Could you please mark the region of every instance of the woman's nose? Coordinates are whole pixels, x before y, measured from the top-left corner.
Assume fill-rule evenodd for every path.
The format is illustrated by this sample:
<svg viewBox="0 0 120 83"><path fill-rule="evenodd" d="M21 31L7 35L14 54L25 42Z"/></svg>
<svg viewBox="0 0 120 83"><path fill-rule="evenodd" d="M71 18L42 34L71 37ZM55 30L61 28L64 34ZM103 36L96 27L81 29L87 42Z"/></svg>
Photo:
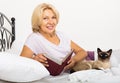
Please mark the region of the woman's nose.
<svg viewBox="0 0 120 83"><path fill-rule="evenodd" d="M52 24L54 22L53 19L49 19L48 22L48 23Z"/></svg>

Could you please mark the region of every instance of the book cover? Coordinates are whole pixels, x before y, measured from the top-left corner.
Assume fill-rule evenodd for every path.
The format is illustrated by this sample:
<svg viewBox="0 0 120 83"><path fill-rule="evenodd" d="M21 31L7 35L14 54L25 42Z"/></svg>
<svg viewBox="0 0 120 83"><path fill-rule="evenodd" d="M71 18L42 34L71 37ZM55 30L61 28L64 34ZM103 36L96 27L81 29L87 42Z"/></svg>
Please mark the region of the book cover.
<svg viewBox="0 0 120 83"><path fill-rule="evenodd" d="M50 75L51 75L55 76L60 74L63 70L64 68L67 64L67 63L70 59L73 53L73 50L67 55L66 56L61 62L57 62L57 59L55 63L55 59L54 61L49 58L47 58L47 59L49 66L50 67L46 67L47 69L50 73Z"/></svg>

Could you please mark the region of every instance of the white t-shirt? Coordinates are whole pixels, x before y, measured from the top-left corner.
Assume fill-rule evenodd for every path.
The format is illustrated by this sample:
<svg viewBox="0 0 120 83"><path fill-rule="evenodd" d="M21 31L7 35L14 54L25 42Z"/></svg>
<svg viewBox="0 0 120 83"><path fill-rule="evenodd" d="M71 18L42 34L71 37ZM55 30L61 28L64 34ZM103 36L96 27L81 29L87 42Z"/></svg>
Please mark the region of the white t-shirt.
<svg viewBox="0 0 120 83"><path fill-rule="evenodd" d="M60 41L59 45L56 45L49 41L45 38L39 33L34 33L30 34L26 40L25 45L31 49L35 54L39 54L43 53L48 54L54 57L62 60L71 50L71 40L62 33L57 31L56 32L57 36L59 37Z"/></svg>

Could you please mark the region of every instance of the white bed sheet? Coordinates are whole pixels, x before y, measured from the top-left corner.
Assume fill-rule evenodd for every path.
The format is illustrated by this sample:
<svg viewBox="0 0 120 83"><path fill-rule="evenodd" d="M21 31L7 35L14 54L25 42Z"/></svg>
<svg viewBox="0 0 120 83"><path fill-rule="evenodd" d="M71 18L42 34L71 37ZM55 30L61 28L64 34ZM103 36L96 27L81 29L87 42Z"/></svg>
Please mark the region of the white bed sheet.
<svg viewBox="0 0 120 83"><path fill-rule="evenodd" d="M61 75L57 76L49 76L43 79L36 81L30 83L120 83L120 75L114 75L112 71L110 70L105 71L99 70L87 70L89 71L84 71L84 73L81 72L83 71L79 71L72 74L65 73ZM77 80L71 80L75 77Z"/></svg>
<svg viewBox="0 0 120 83"><path fill-rule="evenodd" d="M83 73L82 71L76 72L72 74L64 73L58 76L49 76L39 80L31 82L24 82L27 83L120 83L120 75L115 75L111 72L113 71L109 71L108 73L101 71L97 70L99 71L95 70L96 71L93 70L89 70L91 71L86 71ZM13 82L8 82L0 80L0 83L11 83Z"/></svg>
<svg viewBox="0 0 120 83"><path fill-rule="evenodd" d="M42 79L31 82L24 82L27 83L70 83L70 81L68 79L69 74L68 73L64 73L58 76L49 76ZM0 80L0 83L11 83L13 82L9 82L2 80ZM19 83L18 81L17 83ZM72 82L71 81L71 83L72 83Z"/></svg>
<svg viewBox="0 0 120 83"><path fill-rule="evenodd" d="M112 74L114 73L110 70L112 69L109 69L105 70L91 70L79 71L74 73L70 75L69 75L68 79L69 77L70 81L75 83L79 81L79 82L84 83L120 83L120 75L118 75Z"/></svg>

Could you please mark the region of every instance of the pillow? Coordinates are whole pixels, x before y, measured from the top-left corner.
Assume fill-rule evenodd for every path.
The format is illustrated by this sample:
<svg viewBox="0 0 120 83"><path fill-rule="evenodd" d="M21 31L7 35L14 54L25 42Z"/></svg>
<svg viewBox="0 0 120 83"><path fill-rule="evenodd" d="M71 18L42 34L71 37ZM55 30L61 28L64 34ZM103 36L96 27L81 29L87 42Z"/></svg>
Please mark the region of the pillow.
<svg viewBox="0 0 120 83"><path fill-rule="evenodd" d="M111 66L112 67L118 67L119 64L116 57L115 56L111 56L110 60Z"/></svg>
<svg viewBox="0 0 120 83"><path fill-rule="evenodd" d="M15 54L8 53L4 52L0 52L0 79L7 81L16 82L29 82L31 81L40 80L40 79L49 75L49 73L45 67L40 63L37 61L24 57L15 55Z"/></svg>
<svg viewBox="0 0 120 83"><path fill-rule="evenodd" d="M111 70L113 74L113 75L117 75L120 76L120 65L119 63L118 67L112 67Z"/></svg>
<svg viewBox="0 0 120 83"><path fill-rule="evenodd" d="M112 67L118 67L118 66L120 63L120 49L115 49L117 50L113 50L110 60Z"/></svg>

